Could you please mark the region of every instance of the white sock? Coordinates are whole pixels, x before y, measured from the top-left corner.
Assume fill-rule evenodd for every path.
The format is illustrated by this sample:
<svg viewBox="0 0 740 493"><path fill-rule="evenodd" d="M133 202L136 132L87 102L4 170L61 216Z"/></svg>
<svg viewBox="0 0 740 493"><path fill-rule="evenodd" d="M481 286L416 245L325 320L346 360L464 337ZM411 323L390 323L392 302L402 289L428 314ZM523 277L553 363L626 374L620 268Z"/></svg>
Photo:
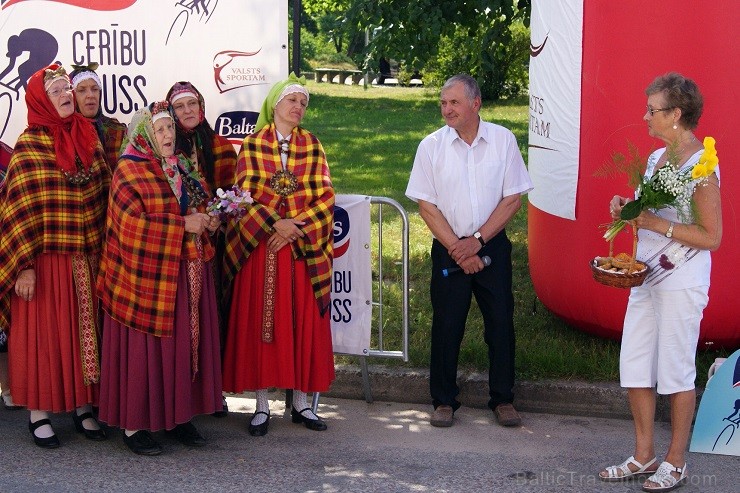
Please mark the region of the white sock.
<svg viewBox="0 0 740 493"><path fill-rule="evenodd" d="M293 393L293 406L295 410L301 413L301 415L309 419L319 419L312 411L307 403L307 394L294 388Z"/></svg>
<svg viewBox="0 0 740 493"><path fill-rule="evenodd" d="M92 431L101 429L96 420L92 418L88 418L82 421L83 428ZM92 413L92 404L88 404L77 408L76 411L77 416L80 416L86 413Z"/></svg>
<svg viewBox="0 0 740 493"><path fill-rule="evenodd" d="M256 407L255 415L251 421L252 426L258 426L267 421L270 412L269 407L268 393L268 389L261 389L256 391ZM266 413L268 416L264 414L256 414L257 413Z"/></svg>
<svg viewBox="0 0 740 493"><path fill-rule="evenodd" d="M35 430L34 433L38 438L48 438L54 435L54 432L51 426L47 424L40 427ZM31 410L30 413L30 422L35 423L40 420L49 418L49 414L45 411Z"/></svg>
<svg viewBox="0 0 740 493"><path fill-rule="evenodd" d="M127 437L129 437L133 435L139 431L141 430L133 430L125 429L124 432Z"/></svg>

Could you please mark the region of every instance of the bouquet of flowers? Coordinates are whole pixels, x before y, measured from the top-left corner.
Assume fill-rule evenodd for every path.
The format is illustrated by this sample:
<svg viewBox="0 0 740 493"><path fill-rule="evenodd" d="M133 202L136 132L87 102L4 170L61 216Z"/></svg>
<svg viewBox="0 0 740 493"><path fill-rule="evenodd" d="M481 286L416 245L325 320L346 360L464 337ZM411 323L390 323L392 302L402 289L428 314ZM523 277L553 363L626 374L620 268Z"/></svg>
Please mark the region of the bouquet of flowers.
<svg viewBox="0 0 740 493"><path fill-rule="evenodd" d="M248 205L254 202L249 192L242 189L235 185L225 191L219 187L216 193L216 197L209 202L206 210L209 215L216 217L225 222L228 218L234 218L238 220L246 215Z"/></svg>
<svg viewBox="0 0 740 493"><path fill-rule="evenodd" d="M677 154L675 148L668 149L668 162L649 178L645 177L641 170L638 176L634 174L635 168L628 165L626 171L632 173L630 185L636 186L637 198L633 201L629 202L622 208L619 219L609 225L604 237L607 241L611 241L626 225L628 221L637 217L645 209L658 209L670 206L676 207L680 214L685 211L691 210L693 193L696 187L706 180L713 172L718 163L714 137L706 137L703 142L704 150L697 163L690 167L679 168ZM618 168L623 167L626 160L623 156L617 155L613 157ZM632 157L629 163L633 163L640 157L632 146L629 151Z"/></svg>

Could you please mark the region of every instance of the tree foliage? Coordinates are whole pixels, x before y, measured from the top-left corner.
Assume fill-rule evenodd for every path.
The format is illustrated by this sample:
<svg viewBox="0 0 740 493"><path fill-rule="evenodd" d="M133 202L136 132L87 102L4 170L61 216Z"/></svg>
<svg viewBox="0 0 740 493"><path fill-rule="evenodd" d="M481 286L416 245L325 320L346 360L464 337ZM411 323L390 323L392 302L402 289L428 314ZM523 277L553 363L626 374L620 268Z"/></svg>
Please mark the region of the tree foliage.
<svg viewBox="0 0 740 493"><path fill-rule="evenodd" d="M425 70L430 65L440 67L438 58L446 45L453 43L460 58L469 62L464 71L477 76L486 97L494 99L507 95L506 79L512 64L525 65L527 59L520 49L512 50L512 25L529 26L532 0L303 0L303 8L308 15L325 20L319 23L321 31L330 34L338 51L346 44L352 46L352 52L347 52L364 68L377 70L381 56L403 62L406 71ZM359 36L366 31L371 34L369 44L362 51Z"/></svg>

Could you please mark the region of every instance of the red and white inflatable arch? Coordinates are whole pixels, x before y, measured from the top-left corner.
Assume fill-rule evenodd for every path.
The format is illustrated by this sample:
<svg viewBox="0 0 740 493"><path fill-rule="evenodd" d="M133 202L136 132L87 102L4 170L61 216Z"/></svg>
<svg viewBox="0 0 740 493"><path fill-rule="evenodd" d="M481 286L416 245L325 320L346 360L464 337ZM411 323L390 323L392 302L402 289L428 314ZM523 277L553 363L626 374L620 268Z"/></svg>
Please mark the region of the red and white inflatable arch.
<svg viewBox="0 0 740 493"><path fill-rule="evenodd" d="M609 253L598 226L609 221L608 200L616 193L629 195L625 176L606 179L593 176L595 171L610 159L612 152L627 153L628 141L636 145L644 155L664 143L649 137L642 118L645 112L645 89L657 75L675 70L696 81L705 98L704 112L695 135L701 139L708 134L716 138L721 174L723 237L721 248L714 254L709 307L705 310L699 348L740 347L740 305L737 301L740 249L738 241L738 215L740 211L740 141L736 127L738 108L735 91L740 87L739 52L735 39L740 20L740 3L735 0L714 0L710 2L663 2L595 0L534 0L531 27L529 169L536 187L529 195L528 235L530 271L537 296L547 308L577 328L590 333L619 340L629 291L600 285L592 279L588 263L592 257ZM631 252L630 235L621 234L614 250Z"/></svg>

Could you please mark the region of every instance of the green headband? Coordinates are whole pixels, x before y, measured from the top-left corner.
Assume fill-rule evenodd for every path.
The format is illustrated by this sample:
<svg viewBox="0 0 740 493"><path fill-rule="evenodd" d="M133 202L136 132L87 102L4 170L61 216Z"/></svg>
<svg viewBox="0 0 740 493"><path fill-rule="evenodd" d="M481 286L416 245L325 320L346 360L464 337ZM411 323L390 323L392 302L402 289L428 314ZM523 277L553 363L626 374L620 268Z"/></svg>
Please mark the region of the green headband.
<svg viewBox="0 0 740 493"><path fill-rule="evenodd" d="M262 105L260 113L256 124L255 131L259 131L264 127L274 121L274 109L278 102L280 96L285 88L291 85L296 84L303 86L307 85L305 77L297 77L292 71L287 79L275 84L270 90Z"/></svg>

